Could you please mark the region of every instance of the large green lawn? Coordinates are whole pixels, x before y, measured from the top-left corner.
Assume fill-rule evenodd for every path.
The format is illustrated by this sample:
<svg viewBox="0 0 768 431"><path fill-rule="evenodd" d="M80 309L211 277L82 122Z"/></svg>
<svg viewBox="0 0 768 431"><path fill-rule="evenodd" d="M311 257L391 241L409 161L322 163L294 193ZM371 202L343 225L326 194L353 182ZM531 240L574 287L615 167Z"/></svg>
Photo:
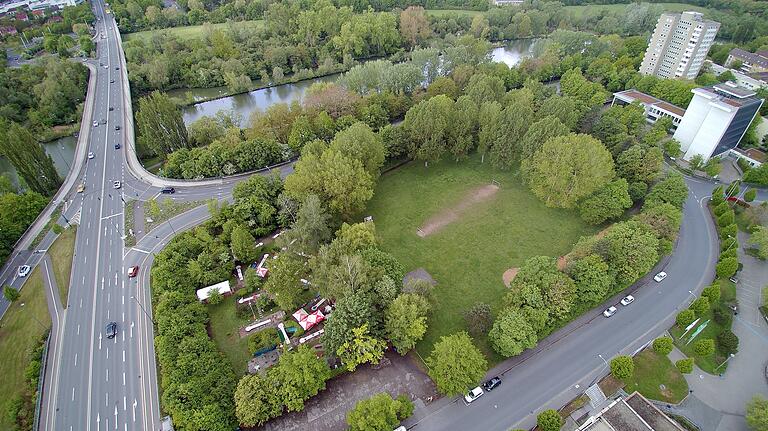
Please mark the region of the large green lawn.
<svg viewBox="0 0 768 431"><path fill-rule="evenodd" d="M140 39L149 40L155 34L167 34L175 36L183 40L203 37L202 36L207 25L214 29L225 30L230 26L230 23L219 23L217 24L207 24L191 26L185 26L154 30L150 30L127 34L122 35L125 41ZM236 21L231 23L233 27L259 28L263 26L264 20L250 20L248 21Z"/></svg>
<svg viewBox="0 0 768 431"><path fill-rule="evenodd" d="M605 5L589 4L587 5L565 6L565 10L571 12L574 16L579 17L590 11L601 11L624 12L630 4L607 4ZM652 7L657 7L664 11L671 12L693 11L706 12L707 8L700 7L683 3L646 3Z"/></svg>
<svg viewBox="0 0 768 431"><path fill-rule="evenodd" d="M8 402L27 389L24 377L24 372L31 359L31 350L43 333L50 328L51 322L47 307L43 279L40 265L28 277L22 289L20 298L10 306L0 322L0 361L2 365L2 378L0 378L0 393L4 395L0 401L0 430L12 430L14 426L6 414Z"/></svg>
<svg viewBox="0 0 768 431"><path fill-rule="evenodd" d="M489 303L496 312L507 289L502 282L502 274L507 268L520 266L527 258L538 255L558 256L568 252L580 236L592 234L596 230L583 223L575 212L547 208L510 173L496 170L474 158L460 163L445 161L426 168L421 163L412 163L383 175L380 180L367 210L374 218L383 248L396 256L408 270L424 267L438 283L435 289L436 305L430 317L428 333L417 347L420 354L427 355L440 336L466 329L462 313L477 302ZM415 234L423 222L442 210L453 206L472 189L489 184L494 179L502 186L493 198L475 205L458 220L429 236L421 238ZM501 359L492 353L484 336L478 343L493 363Z"/></svg>
<svg viewBox="0 0 768 431"><path fill-rule="evenodd" d="M241 326L249 323L254 319L243 319L237 316L235 305L236 301L236 297L233 295L227 297L220 303L216 305L208 305L208 309L210 317L210 327L213 339L219 348L225 355L229 361L239 378L247 372L247 363L251 356L247 344L247 338L241 338L238 331Z"/></svg>
<svg viewBox="0 0 768 431"><path fill-rule="evenodd" d="M67 308L68 293L72 264L75 240L77 230L77 226L72 226L61 233L59 237L53 243L48 252L52 259L54 276L60 293L60 299L64 307Z"/></svg>
<svg viewBox="0 0 768 431"><path fill-rule="evenodd" d="M688 393L688 386L684 377L668 357L656 353L651 347L637 354L633 359L634 365L634 372L632 377L624 380L625 385L624 390L630 393L637 391L648 398L664 402L679 403Z"/></svg>
<svg viewBox="0 0 768 431"><path fill-rule="evenodd" d="M472 18L476 15L484 13L480 11L463 10L445 9L428 9L426 11L427 15L437 17L453 16L457 15L462 16L467 16Z"/></svg>

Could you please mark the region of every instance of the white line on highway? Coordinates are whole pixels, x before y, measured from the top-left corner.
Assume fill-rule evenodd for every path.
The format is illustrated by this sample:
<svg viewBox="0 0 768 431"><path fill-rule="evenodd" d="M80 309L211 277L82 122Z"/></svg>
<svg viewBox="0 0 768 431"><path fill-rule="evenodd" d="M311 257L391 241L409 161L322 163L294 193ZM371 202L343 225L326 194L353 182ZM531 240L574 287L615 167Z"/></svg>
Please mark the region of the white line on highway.
<svg viewBox="0 0 768 431"><path fill-rule="evenodd" d="M125 376L125 372L122 373L123 381L123 386L125 386L126 382Z"/></svg>
<svg viewBox="0 0 768 431"><path fill-rule="evenodd" d="M125 395L123 398L123 409L124 411L127 410L127 403Z"/></svg>
<svg viewBox="0 0 768 431"><path fill-rule="evenodd" d="M110 316L110 311L108 308L107 313L107 320L109 320Z"/></svg>
<svg viewBox="0 0 768 431"><path fill-rule="evenodd" d="M104 277L102 277L101 282L101 290L105 289L104 288L104 284L105 280ZM94 304L95 306L95 301Z"/></svg>
<svg viewBox="0 0 768 431"><path fill-rule="evenodd" d="M136 399L134 399L133 406L133 422L135 422L135 420L136 414L135 416L137 403Z"/></svg>
<svg viewBox="0 0 768 431"><path fill-rule="evenodd" d="M77 329L77 335L81 334L80 333L80 324L78 324Z"/></svg>
<svg viewBox="0 0 768 431"><path fill-rule="evenodd" d="M85 284L85 276L83 276L82 279L82 283Z"/></svg>
<svg viewBox="0 0 768 431"><path fill-rule="evenodd" d="M109 216L106 216L101 219L103 220L109 219L116 216L118 216L123 215L122 211L121 213L116 213Z"/></svg>
<svg viewBox="0 0 768 431"><path fill-rule="evenodd" d="M131 249L142 253L149 254L152 252L145 250L134 247L134 248Z"/></svg>
<svg viewBox="0 0 768 431"><path fill-rule="evenodd" d="M105 406L108 406L108 393L109 392L105 393Z"/></svg>
<svg viewBox="0 0 768 431"><path fill-rule="evenodd" d="M123 306L125 302L125 296L123 293L122 298L122 300L121 301Z"/></svg>
<svg viewBox="0 0 768 431"><path fill-rule="evenodd" d="M78 354L76 353L75 352L74 361L74 365L76 368L77 364Z"/></svg>
<svg viewBox="0 0 768 431"><path fill-rule="evenodd" d="M125 322L123 321L125 321L125 317L124 312L122 312L122 316L121 321Z"/></svg>
<svg viewBox="0 0 768 431"><path fill-rule="evenodd" d="M107 348L106 353L106 357L108 360L109 356L109 351Z"/></svg>
<svg viewBox="0 0 768 431"><path fill-rule="evenodd" d="M133 331L134 323L132 320L130 327L130 336L132 339L133 335Z"/></svg>
<svg viewBox="0 0 768 431"><path fill-rule="evenodd" d="M102 337L100 333L99 338L99 350L101 350L101 345Z"/></svg>
<svg viewBox="0 0 768 431"><path fill-rule="evenodd" d="M111 299L111 293L108 293L108 295L107 302L109 303Z"/></svg>
<svg viewBox="0 0 768 431"><path fill-rule="evenodd" d="M106 370L105 368L106 374L105 373L106 382L110 381L109 380L109 369L107 368Z"/></svg>
<svg viewBox="0 0 768 431"><path fill-rule="evenodd" d="M82 308L83 302L83 298L80 299L79 307Z"/></svg>
<svg viewBox="0 0 768 431"><path fill-rule="evenodd" d="M122 353L122 362L125 362L125 350L123 350Z"/></svg>

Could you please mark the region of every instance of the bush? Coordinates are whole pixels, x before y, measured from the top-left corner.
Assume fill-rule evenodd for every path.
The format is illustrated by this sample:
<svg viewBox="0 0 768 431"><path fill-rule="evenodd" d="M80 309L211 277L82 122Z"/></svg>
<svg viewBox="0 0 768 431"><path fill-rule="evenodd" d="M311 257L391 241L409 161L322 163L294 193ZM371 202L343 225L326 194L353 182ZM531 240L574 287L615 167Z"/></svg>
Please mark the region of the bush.
<svg viewBox="0 0 768 431"><path fill-rule="evenodd" d="M711 307L719 303L721 296L721 292L719 284L716 283L705 288L702 292L701 296L707 298Z"/></svg>
<svg viewBox="0 0 768 431"><path fill-rule="evenodd" d="M223 301L224 297L218 290L214 290L216 291L211 292L208 298L207 299L207 303L211 305L215 305L219 304Z"/></svg>
<svg viewBox="0 0 768 431"><path fill-rule="evenodd" d="M610 363L611 373L615 378L620 379L626 379L632 377L634 370L634 364L631 356L623 355L622 356L618 356L612 359Z"/></svg>
<svg viewBox="0 0 768 431"><path fill-rule="evenodd" d="M726 236L725 238L721 240L721 244L720 248L721 252L724 251L728 251L732 249L736 250L738 240L734 237L729 238ZM721 256L722 258L722 253Z"/></svg>
<svg viewBox="0 0 768 431"><path fill-rule="evenodd" d="M690 307L694 312L696 316L700 318L706 314L709 310L710 306L709 301L707 297L701 296L703 297L698 298L692 303Z"/></svg>
<svg viewBox="0 0 768 431"><path fill-rule="evenodd" d="M664 336L666 337L661 337L654 340L653 345L653 349L658 353L664 355L668 355L672 351L673 347L673 342L672 338Z"/></svg>
<svg viewBox="0 0 768 431"><path fill-rule="evenodd" d="M738 352L739 338L730 330L725 328L717 337L717 346L719 351L727 355Z"/></svg>
<svg viewBox="0 0 768 431"><path fill-rule="evenodd" d="M687 358L676 361L675 365L680 372L684 374L689 374L693 371L694 359L692 358Z"/></svg>
<svg viewBox="0 0 768 431"><path fill-rule="evenodd" d="M716 323L724 327L730 327L732 323L733 316L730 309L723 307L718 307L713 310L713 317Z"/></svg>
<svg viewBox="0 0 768 431"><path fill-rule="evenodd" d="M694 352L699 356L704 357L709 356L713 354L715 350L715 344L714 340L710 339L702 339L695 342L694 347Z"/></svg>
<svg viewBox="0 0 768 431"><path fill-rule="evenodd" d="M53 233L57 235L62 233L64 230L64 228L60 225L57 223L55 224L53 224L52 229Z"/></svg>
<svg viewBox="0 0 768 431"><path fill-rule="evenodd" d="M721 253L719 257L719 261L722 261L723 259L730 258L738 258L738 253L736 248L735 247L731 247L731 248L726 250Z"/></svg>
<svg viewBox="0 0 768 431"><path fill-rule="evenodd" d="M731 209L728 203L723 200L720 204L714 207L713 211L716 217L720 217L721 216L725 213L729 211L731 211Z"/></svg>
<svg viewBox="0 0 768 431"><path fill-rule="evenodd" d="M736 233L737 235L738 228L736 224L732 224L725 227L721 227L719 231L720 238L721 240L725 239L729 237L736 238Z"/></svg>
<svg viewBox="0 0 768 431"><path fill-rule="evenodd" d="M696 317L694 311L689 309L687 309L680 312L676 317L676 322L679 328L684 329L694 321Z"/></svg>
<svg viewBox="0 0 768 431"><path fill-rule="evenodd" d="M735 258L730 257L723 259L717 264L716 269L716 273L717 277L722 278L727 278L733 276L736 272L738 270L739 264L738 260Z"/></svg>
<svg viewBox="0 0 768 431"><path fill-rule="evenodd" d="M733 212L734 211L728 211L717 217L717 222L718 226L723 227L725 227L734 223L735 221L735 216Z"/></svg>
<svg viewBox="0 0 768 431"><path fill-rule="evenodd" d="M278 332L276 328L271 327L253 334L248 340L248 347L250 352L254 353L262 349L275 346L280 343Z"/></svg>
<svg viewBox="0 0 768 431"><path fill-rule="evenodd" d="M464 318L470 334L476 337L487 334L491 327L493 322L490 305L483 303L477 303L464 313Z"/></svg>
<svg viewBox="0 0 768 431"><path fill-rule="evenodd" d="M747 202L753 202L757 195L757 190L754 188L750 188L745 192L744 196L744 200Z"/></svg>
<svg viewBox="0 0 768 431"><path fill-rule="evenodd" d="M721 203L725 202L725 199L722 186L718 186L713 189L711 198L711 202L714 207L718 207Z"/></svg>
<svg viewBox="0 0 768 431"><path fill-rule="evenodd" d="M537 424L538 428L542 431L559 431L564 424L564 422L558 411L553 409L549 409L541 412L537 417Z"/></svg>

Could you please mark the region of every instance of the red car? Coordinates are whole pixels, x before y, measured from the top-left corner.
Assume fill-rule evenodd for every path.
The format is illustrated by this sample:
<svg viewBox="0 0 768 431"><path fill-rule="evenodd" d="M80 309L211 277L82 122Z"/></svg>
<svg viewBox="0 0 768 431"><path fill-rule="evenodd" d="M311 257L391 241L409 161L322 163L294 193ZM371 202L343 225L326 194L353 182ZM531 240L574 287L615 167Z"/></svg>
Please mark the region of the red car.
<svg viewBox="0 0 768 431"><path fill-rule="evenodd" d="M128 276L132 278L134 277L138 274L139 266L133 266L129 268L128 272Z"/></svg>

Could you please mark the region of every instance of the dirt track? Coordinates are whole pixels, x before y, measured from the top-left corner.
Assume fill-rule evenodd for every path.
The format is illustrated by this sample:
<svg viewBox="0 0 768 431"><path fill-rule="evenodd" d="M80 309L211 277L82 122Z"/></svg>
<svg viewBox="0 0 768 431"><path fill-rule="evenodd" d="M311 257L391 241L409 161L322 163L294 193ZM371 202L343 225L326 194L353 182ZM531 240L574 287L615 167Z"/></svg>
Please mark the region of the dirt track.
<svg viewBox="0 0 768 431"><path fill-rule="evenodd" d="M453 207L444 209L427 220L416 232L419 237L425 237L437 232L447 225L460 219L470 208L476 204L487 200L494 197L499 188L497 185L488 184L471 190Z"/></svg>

